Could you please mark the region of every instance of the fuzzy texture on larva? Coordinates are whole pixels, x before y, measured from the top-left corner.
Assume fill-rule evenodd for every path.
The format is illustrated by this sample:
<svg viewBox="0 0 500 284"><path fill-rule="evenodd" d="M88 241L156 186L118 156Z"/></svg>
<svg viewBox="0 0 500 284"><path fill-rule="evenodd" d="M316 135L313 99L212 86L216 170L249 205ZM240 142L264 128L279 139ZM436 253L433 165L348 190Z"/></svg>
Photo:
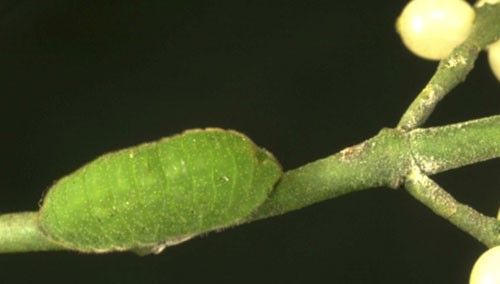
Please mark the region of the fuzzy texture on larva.
<svg viewBox="0 0 500 284"><path fill-rule="evenodd" d="M140 253L159 252L166 246L180 242L203 233L241 223L264 202L282 173L281 167L271 154L255 145L249 138L237 132L218 129L189 130L181 134L104 155L60 180L49 190L40 209L39 224L41 229L51 240L68 248L84 252L102 252L132 250Z"/></svg>

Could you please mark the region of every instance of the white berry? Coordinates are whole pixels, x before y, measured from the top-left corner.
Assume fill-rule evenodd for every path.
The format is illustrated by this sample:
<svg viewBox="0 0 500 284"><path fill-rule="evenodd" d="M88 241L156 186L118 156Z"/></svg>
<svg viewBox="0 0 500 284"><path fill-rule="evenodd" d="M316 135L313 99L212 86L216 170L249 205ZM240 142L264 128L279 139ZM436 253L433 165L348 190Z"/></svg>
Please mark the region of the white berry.
<svg viewBox="0 0 500 284"><path fill-rule="evenodd" d="M481 255L474 265L471 274L470 280L470 284L500 284L500 245L490 249Z"/></svg>
<svg viewBox="0 0 500 284"><path fill-rule="evenodd" d="M491 4L495 4L499 2L499 0L480 0L475 3L476 8L477 7L480 7L484 5L486 3Z"/></svg>
<svg viewBox="0 0 500 284"><path fill-rule="evenodd" d="M432 60L439 60L448 56L454 48L460 44L466 39L470 32L475 15L473 8L466 2L462 0L414 0L409 2L403 10L397 21L397 29L405 46L418 56Z"/></svg>
<svg viewBox="0 0 500 284"><path fill-rule="evenodd" d="M488 58L489 64L496 78L500 81L500 40L499 40L488 47ZM499 213L500 215L500 210Z"/></svg>

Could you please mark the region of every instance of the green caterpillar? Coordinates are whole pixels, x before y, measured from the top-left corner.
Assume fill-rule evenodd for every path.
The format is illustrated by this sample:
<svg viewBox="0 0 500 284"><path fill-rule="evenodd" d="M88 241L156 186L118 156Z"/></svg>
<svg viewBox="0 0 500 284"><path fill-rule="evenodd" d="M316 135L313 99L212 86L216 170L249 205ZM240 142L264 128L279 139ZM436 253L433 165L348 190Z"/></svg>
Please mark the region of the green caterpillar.
<svg viewBox="0 0 500 284"><path fill-rule="evenodd" d="M50 240L64 247L84 252L103 252L131 250L140 253L159 253L167 246L176 244L203 233L242 223L265 201L282 173L281 167L270 153L258 147L247 137L237 132L218 129L190 130L181 134L104 155L55 183L45 196L39 215L39 227Z"/></svg>

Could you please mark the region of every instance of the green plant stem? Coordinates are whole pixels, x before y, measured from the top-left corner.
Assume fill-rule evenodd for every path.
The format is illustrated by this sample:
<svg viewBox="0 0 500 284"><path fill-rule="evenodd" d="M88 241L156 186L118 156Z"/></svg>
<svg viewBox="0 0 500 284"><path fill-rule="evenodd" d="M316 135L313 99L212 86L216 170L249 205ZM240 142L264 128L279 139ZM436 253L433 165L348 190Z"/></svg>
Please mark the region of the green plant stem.
<svg viewBox="0 0 500 284"><path fill-rule="evenodd" d="M0 253L37 251L60 250L63 248L49 241L38 228L37 221L38 212L23 212L17 213L0 215Z"/></svg>
<svg viewBox="0 0 500 284"><path fill-rule="evenodd" d="M427 84L411 104L402 117L397 128L407 131L418 127L424 124L435 108L438 103L455 87L465 79L469 72L473 69L475 60L477 59L479 52L500 38L500 4L494 5L485 5L476 9L476 19L469 36L461 45L454 49L452 53L446 58L441 60L435 73Z"/></svg>
<svg viewBox="0 0 500 284"><path fill-rule="evenodd" d="M402 117L398 125L399 129L410 130L423 125L434 110L438 103L456 86L464 80L469 72L473 69L474 63L481 49L475 45L468 42L466 42L455 49L449 57L441 61L435 73L427 84L412 103Z"/></svg>
<svg viewBox="0 0 500 284"><path fill-rule="evenodd" d="M365 189L384 186L395 188L399 187L411 164L411 154L408 148L408 142L402 132L391 129L384 129L376 136L360 144L347 148L336 154L326 158L318 160L296 169L286 172L267 201L255 214L252 218L259 219L281 214L345 194Z"/></svg>
<svg viewBox="0 0 500 284"><path fill-rule="evenodd" d="M500 156L500 114L486 118L445 126L420 129L416 129L407 133L410 143L413 158L419 167L425 174L430 175L452 169L498 157Z"/></svg>
<svg viewBox="0 0 500 284"><path fill-rule="evenodd" d="M385 186L395 188L400 186L414 167L421 167L424 172L433 174L478 162L500 157L500 115L447 126L413 130L409 132L403 132L396 129L384 129L376 136L358 145L349 147L334 155L286 172L273 193L263 206L254 214L253 219L259 219L281 214L348 193L375 187Z"/></svg>
<svg viewBox="0 0 500 284"><path fill-rule="evenodd" d="M458 227L489 247L500 245L500 221L495 218L486 216L480 213L468 206L460 203L433 181L424 174L417 168L409 175L405 183L405 187L410 194L419 201L429 207L433 212L449 221Z"/></svg>

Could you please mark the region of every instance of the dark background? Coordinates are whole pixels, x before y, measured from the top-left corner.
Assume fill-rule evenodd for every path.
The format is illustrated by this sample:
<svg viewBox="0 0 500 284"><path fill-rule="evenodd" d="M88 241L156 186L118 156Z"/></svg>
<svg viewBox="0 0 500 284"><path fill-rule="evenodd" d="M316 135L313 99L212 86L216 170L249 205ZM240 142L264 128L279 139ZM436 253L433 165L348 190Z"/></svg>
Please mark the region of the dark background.
<svg viewBox="0 0 500 284"><path fill-rule="evenodd" d="M0 2L0 209L1 213L36 209L42 194L54 181L103 153L176 133L188 128L214 126L237 129L274 153L287 170L331 154L374 135L383 127L393 127L410 102L434 71L437 63L418 59L404 48L394 29L394 22L406 1L142 1L4 1ZM466 283L474 260L486 249L481 244L432 213L403 191L379 188L345 196L278 217L207 235L168 249L160 255L141 257L131 254L87 255L65 252L0 255L0 283L186 283L203 282L268 283ZM500 113L500 88L482 55L468 79L440 104L427 125L441 125ZM496 214L499 203L499 159L437 175L436 180L459 199L490 215Z"/></svg>

